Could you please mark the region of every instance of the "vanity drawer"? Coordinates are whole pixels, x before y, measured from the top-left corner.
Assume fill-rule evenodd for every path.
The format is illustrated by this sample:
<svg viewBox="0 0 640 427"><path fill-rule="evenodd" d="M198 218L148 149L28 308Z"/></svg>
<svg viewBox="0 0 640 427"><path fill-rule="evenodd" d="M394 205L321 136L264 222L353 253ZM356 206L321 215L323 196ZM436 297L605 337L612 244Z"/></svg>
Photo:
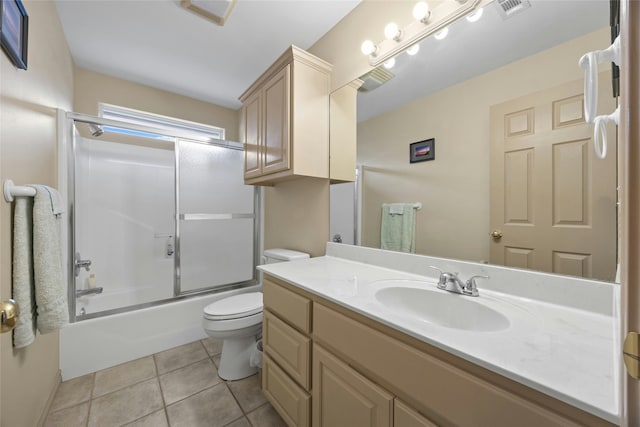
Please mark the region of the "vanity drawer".
<svg viewBox="0 0 640 427"><path fill-rule="evenodd" d="M263 360L262 387L264 393L273 406L287 424L291 427L310 427L310 396L292 380L286 374L268 355L264 355Z"/></svg>
<svg viewBox="0 0 640 427"><path fill-rule="evenodd" d="M269 311L265 309L263 321L263 335L264 351L272 359L276 362L297 382L306 390L310 390L310 363L311 341L310 339L282 321Z"/></svg>
<svg viewBox="0 0 640 427"><path fill-rule="evenodd" d="M311 301L277 284L276 280L266 275L265 274L263 282L263 301L264 307L268 309L301 331L309 334L311 330Z"/></svg>
<svg viewBox="0 0 640 427"><path fill-rule="evenodd" d="M342 314L316 303L314 307L314 341L325 345L351 365L404 401L440 424L446 425L507 427L576 426L580 425L571 420L509 392L501 389L448 363ZM461 401L465 405L461 411Z"/></svg>

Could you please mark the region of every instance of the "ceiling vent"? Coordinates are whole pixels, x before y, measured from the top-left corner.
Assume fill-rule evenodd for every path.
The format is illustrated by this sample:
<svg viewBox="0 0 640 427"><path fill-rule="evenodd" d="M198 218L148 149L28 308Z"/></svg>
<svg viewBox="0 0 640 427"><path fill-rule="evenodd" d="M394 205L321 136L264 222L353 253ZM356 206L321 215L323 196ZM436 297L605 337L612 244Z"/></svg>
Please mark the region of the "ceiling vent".
<svg viewBox="0 0 640 427"><path fill-rule="evenodd" d="M375 89L382 85L388 81L396 75L381 66L380 66L361 76L360 78L363 82L363 83L358 90L362 92L367 92Z"/></svg>
<svg viewBox="0 0 640 427"><path fill-rule="evenodd" d="M529 0L496 0L495 3L499 13L503 19L509 18L531 7Z"/></svg>

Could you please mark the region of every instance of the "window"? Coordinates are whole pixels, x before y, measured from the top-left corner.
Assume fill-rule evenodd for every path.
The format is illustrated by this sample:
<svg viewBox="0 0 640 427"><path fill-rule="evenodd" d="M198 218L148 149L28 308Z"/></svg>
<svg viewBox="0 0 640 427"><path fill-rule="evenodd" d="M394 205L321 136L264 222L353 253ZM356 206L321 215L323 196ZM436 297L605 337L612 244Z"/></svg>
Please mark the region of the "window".
<svg viewBox="0 0 640 427"><path fill-rule="evenodd" d="M170 133L176 133L197 141L209 142L213 140L225 140L225 129L218 127L203 124L156 114L114 105L99 103L99 116L106 119L116 120L132 124L140 125L168 131ZM119 128L105 125L103 129L113 132L159 139L166 139L162 135Z"/></svg>

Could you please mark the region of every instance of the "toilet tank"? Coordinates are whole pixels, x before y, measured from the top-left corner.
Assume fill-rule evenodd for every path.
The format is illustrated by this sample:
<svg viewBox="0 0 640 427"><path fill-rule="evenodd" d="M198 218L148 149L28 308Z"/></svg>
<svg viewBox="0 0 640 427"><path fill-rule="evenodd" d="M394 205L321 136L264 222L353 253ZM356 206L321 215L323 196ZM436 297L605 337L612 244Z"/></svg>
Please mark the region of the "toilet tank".
<svg viewBox="0 0 640 427"><path fill-rule="evenodd" d="M292 261L292 260L309 258L311 256L309 254L297 251L286 249L278 248L273 249L268 249L264 251L263 262L265 264L269 264L288 261Z"/></svg>

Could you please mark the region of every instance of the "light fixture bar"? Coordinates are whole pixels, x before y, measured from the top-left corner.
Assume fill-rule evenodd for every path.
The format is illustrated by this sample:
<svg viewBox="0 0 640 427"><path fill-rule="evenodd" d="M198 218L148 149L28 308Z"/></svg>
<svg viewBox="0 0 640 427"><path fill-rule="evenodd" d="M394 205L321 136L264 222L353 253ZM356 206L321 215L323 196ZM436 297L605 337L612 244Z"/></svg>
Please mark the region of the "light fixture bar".
<svg viewBox="0 0 640 427"><path fill-rule="evenodd" d="M433 9L426 24L421 21L414 21L402 30L402 37L401 41L391 40L386 39L380 42L376 47L375 55L369 55L369 65L376 67L432 34L446 27L459 18L463 17L474 11L483 0L468 0L462 3L456 0L446 0Z"/></svg>

